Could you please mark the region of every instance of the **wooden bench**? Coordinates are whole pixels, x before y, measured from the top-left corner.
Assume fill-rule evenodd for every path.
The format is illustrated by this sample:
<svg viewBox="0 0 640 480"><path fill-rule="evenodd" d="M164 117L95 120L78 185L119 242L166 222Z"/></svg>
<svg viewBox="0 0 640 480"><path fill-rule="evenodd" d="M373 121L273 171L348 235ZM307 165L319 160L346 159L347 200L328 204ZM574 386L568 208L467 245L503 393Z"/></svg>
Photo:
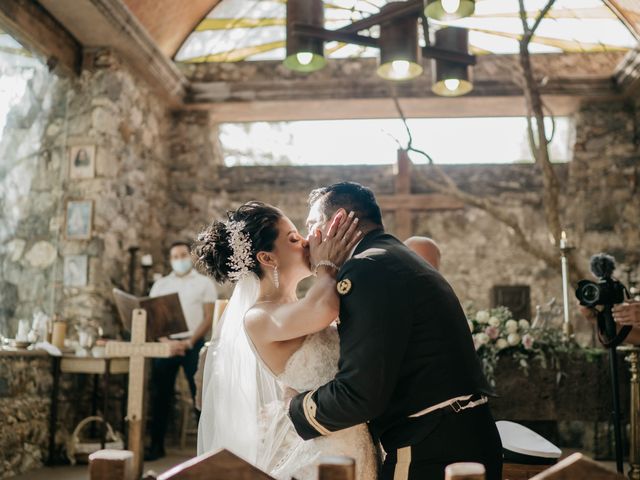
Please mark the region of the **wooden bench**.
<svg viewBox="0 0 640 480"><path fill-rule="evenodd" d="M148 473L143 480L274 480L271 476L245 461L227 450L220 451L201 455L176 466L159 475ZM527 480L625 480L624 476L610 470L581 454L577 453ZM91 455L89 468L90 480L137 480L132 464L133 454L127 451L102 450ZM355 480L355 461L347 457L322 457L319 462L318 475L319 480ZM485 468L479 463L459 463L448 466L445 472L446 480L485 480Z"/></svg>

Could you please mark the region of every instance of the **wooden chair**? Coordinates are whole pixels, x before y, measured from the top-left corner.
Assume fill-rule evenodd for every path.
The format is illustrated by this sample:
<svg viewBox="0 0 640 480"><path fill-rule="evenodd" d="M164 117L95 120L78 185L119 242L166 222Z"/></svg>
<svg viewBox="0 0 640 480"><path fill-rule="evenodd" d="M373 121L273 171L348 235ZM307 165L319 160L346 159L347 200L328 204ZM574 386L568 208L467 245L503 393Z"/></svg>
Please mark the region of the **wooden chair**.
<svg viewBox="0 0 640 480"><path fill-rule="evenodd" d="M189 435L196 436L198 431L194 411L194 405L188 381L184 373L183 369L179 369L177 377L176 386L177 394L179 402L180 417L179 440L180 448L184 451L187 447L187 438Z"/></svg>
<svg viewBox="0 0 640 480"><path fill-rule="evenodd" d="M272 477L227 450L219 451L201 455L176 466L160 475L150 472L143 477L147 480L274 480ZM132 469L127 467L131 462L132 452L120 451L118 456L104 451L94 453L90 459L90 480L134 480L131 475ZM353 459L346 457L325 457L320 459L319 472L319 480L355 480L355 463Z"/></svg>
<svg viewBox="0 0 640 480"><path fill-rule="evenodd" d="M447 466L445 470L445 480L485 480L485 468L482 464L469 462L462 463L457 463Z"/></svg>
<svg viewBox="0 0 640 480"><path fill-rule="evenodd" d="M608 469L580 453L575 453L539 474L529 480L624 480L626 477Z"/></svg>

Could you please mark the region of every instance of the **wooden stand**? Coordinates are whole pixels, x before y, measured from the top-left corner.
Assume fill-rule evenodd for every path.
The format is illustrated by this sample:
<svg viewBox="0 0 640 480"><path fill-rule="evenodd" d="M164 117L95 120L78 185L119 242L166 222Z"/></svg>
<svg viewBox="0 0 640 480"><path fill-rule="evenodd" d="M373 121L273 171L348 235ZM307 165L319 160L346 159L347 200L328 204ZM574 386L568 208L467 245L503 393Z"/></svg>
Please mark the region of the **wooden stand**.
<svg viewBox="0 0 640 480"><path fill-rule="evenodd" d="M485 467L481 464L468 462L470 463L457 463L447 466L445 470L445 480L485 480Z"/></svg>
<svg viewBox="0 0 640 480"><path fill-rule="evenodd" d="M101 450L94 453L89 456L89 470L90 480L134 480L138 477L134 477L134 466L133 464L134 456L133 452L126 450Z"/></svg>
<svg viewBox="0 0 640 480"><path fill-rule="evenodd" d="M318 473L319 480L355 480L355 462L352 458L343 456L327 456L321 458Z"/></svg>

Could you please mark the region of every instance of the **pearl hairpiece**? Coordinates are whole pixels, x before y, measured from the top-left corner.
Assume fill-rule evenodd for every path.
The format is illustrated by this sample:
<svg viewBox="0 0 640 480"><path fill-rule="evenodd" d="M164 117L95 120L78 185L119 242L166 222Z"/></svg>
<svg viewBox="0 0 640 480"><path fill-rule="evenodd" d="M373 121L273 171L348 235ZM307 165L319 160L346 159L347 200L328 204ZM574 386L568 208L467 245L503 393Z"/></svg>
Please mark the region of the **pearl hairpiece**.
<svg viewBox="0 0 640 480"><path fill-rule="evenodd" d="M256 264L252 257L252 243L248 234L243 231L246 225L244 221L229 221L224 223L227 229L229 237L229 243L233 252L232 256L228 260L227 265L233 270L227 275L233 283L238 281L251 272L251 268Z"/></svg>

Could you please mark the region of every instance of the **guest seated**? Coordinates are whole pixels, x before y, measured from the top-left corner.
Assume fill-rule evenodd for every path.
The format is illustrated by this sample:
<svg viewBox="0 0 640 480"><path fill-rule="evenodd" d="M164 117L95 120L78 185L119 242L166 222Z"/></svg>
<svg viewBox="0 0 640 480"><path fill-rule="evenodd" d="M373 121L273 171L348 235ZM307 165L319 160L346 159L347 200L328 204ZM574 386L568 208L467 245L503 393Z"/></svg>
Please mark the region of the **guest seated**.
<svg viewBox="0 0 640 480"><path fill-rule="evenodd" d="M613 311L613 315L615 322L619 325L619 329L623 326L629 326L634 327L626 338L625 343L636 345L640 345L640 302L633 300L628 300L627 302L614 306ZM590 308L585 306L579 305L579 310L584 317L591 322L595 323L597 319L597 312L595 308Z"/></svg>
<svg viewBox="0 0 640 480"><path fill-rule="evenodd" d="M441 252L439 246L431 238L419 236L412 236L404 242L406 246L428 262L434 269L439 270L441 257Z"/></svg>

